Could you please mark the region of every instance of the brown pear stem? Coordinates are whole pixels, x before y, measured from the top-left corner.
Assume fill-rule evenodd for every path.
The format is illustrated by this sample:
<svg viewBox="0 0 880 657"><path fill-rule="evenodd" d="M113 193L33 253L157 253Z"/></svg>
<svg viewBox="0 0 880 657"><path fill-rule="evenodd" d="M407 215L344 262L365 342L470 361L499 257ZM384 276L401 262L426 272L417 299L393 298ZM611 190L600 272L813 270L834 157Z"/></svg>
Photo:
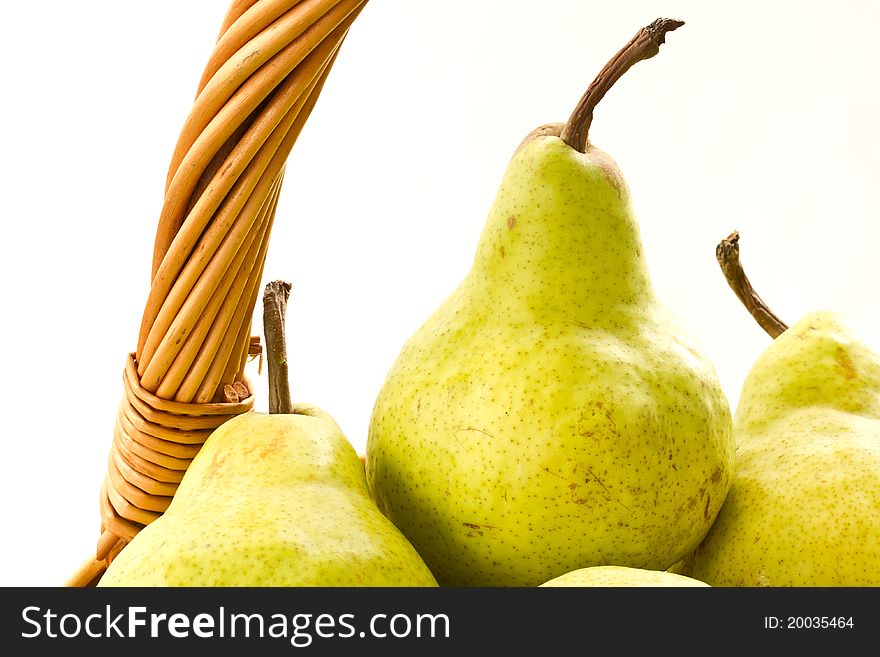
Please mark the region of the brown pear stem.
<svg viewBox="0 0 880 657"><path fill-rule="evenodd" d="M716 248L716 257L723 273L729 285L746 308L762 328L774 339L787 330L788 326L774 314L753 288L741 264L739 252L739 233L735 231L721 241Z"/></svg>
<svg viewBox="0 0 880 657"><path fill-rule="evenodd" d="M291 285L282 281L272 281L265 286L263 297L263 319L266 348L266 355L268 370L269 410L270 414L290 414L294 412L290 392L286 343L285 324L286 311Z"/></svg>
<svg viewBox="0 0 880 657"><path fill-rule="evenodd" d="M588 135L593 116L593 110L607 92L633 65L642 60L651 58L659 52L660 45L664 43L666 33L674 30L683 25L683 21L663 18L659 18L647 26L640 29L632 39L608 62L588 88L562 130L560 137L566 144L580 152L585 152L588 144Z"/></svg>

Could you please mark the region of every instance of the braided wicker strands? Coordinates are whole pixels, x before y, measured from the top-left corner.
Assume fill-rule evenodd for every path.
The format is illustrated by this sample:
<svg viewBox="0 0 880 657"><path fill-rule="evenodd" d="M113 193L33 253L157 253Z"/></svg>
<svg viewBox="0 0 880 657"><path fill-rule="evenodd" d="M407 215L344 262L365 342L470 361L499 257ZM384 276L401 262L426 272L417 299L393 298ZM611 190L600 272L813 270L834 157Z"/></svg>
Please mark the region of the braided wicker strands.
<svg viewBox="0 0 880 657"><path fill-rule="evenodd" d="M82 587L96 583L113 558L141 529L165 512L191 460L213 430L227 420L253 409L254 393L244 371L249 354L259 353L259 341L251 337L251 322L257 299L286 160L315 104L347 32L367 0L232 0L216 43L203 74L193 106L184 123L171 159L154 246L151 286L144 309L136 351L127 357L123 375L124 394L118 413L100 500L101 533L94 558L88 559L67 584Z"/></svg>

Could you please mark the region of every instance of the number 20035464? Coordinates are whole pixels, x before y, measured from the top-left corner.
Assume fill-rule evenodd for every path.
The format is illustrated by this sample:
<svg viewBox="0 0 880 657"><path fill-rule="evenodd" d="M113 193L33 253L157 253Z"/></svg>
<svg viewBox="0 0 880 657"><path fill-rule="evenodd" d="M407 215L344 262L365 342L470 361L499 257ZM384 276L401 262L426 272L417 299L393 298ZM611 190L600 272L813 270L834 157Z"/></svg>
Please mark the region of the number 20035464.
<svg viewBox="0 0 880 657"><path fill-rule="evenodd" d="M853 617L849 616L764 616L764 629L852 629L854 625Z"/></svg>

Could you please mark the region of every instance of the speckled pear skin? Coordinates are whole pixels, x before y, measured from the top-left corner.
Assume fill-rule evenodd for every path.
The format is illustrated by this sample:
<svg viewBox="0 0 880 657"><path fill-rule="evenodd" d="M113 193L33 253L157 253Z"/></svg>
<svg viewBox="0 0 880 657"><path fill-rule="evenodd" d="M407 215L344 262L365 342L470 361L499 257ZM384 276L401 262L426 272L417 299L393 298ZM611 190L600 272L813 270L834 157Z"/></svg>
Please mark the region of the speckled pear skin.
<svg viewBox="0 0 880 657"><path fill-rule="evenodd" d="M333 419L320 409L299 404L294 414L272 415L249 413L230 420L213 432L188 469L166 513L143 529L112 562L98 586L299 586L436 586L436 580L404 536L382 515L369 496L360 459Z"/></svg>
<svg viewBox="0 0 880 657"><path fill-rule="evenodd" d="M737 447L736 473L729 495L707 537L687 562L685 573L718 586L880 586L880 359L840 314L826 312L811 313L780 335L755 363L744 383L735 416Z"/></svg>
<svg viewBox="0 0 880 657"><path fill-rule="evenodd" d="M618 566L595 566L576 570L562 575L540 585L545 588L564 587L710 587L706 583L686 576L664 571L649 570Z"/></svg>
<svg viewBox="0 0 880 657"><path fill-rule="evenodd" d="M713 368L695 341L654 297L643 257L638 229L623 179L612 159L594 147L581 154L553 135L529 140L511 159L486 223L472 268L458 288L405 344L377 396L369 428L366 465L369 488L380 508L409 538L443 586L536 586L554 577L585 566L611 564L664 569L693 549L709 529L730 485L734 455L730 409Z"/></svg>

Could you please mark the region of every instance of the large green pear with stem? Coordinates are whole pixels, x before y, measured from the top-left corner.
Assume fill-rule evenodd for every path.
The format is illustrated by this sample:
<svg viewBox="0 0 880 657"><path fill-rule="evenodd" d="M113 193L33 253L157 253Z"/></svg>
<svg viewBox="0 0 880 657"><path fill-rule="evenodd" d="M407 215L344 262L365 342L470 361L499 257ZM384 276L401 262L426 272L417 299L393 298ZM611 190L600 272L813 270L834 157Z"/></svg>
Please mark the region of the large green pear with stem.
<svg viewBox="0 0 880 657"><path fill-rule="evenodd" d="M694 548L710 528L731 481L734 452L730 407L713 368L697 341L656 298L646 266L637 223L624 178L612 158L591 144L587 136L595 105L630 66L657 53L666 33L683 23L661 18L639 32L600 72L565 125L546 125L529 135L512 157L488 217L472 267L460 285L405 344L377 395L369 427L366 460L368 483L378 505L416 547L442 586L533 586L585 566L608 564L664 570Z"/></svg>
<svg viewBox="0 0 880 657"><path fill-rule="evenodd" d="M321 409L289 400L283 319L289 285L278 281L268 284L264 298L270 387L269 414L253 412L236 417L217 428L194 458L165 514L142 529L111 563L98 586L158 586L437 587L435 578L401 532L381 513L369 495L361 460L332 417Z"/></svg>
<svg viewBox="0 0 880 657"><path fill-rule="evenodd" d="M693 554L680 567L680 571L716 586L880 586L880 354L862 330L843 314L826 310L807 313L791 327L782 322L755 292L739 261L739 233L734 233L718 245L717 256L732 289L774 340L753 366L744 380L734 419L737 448L736 473L727 498L711 530Z"/></svg>

